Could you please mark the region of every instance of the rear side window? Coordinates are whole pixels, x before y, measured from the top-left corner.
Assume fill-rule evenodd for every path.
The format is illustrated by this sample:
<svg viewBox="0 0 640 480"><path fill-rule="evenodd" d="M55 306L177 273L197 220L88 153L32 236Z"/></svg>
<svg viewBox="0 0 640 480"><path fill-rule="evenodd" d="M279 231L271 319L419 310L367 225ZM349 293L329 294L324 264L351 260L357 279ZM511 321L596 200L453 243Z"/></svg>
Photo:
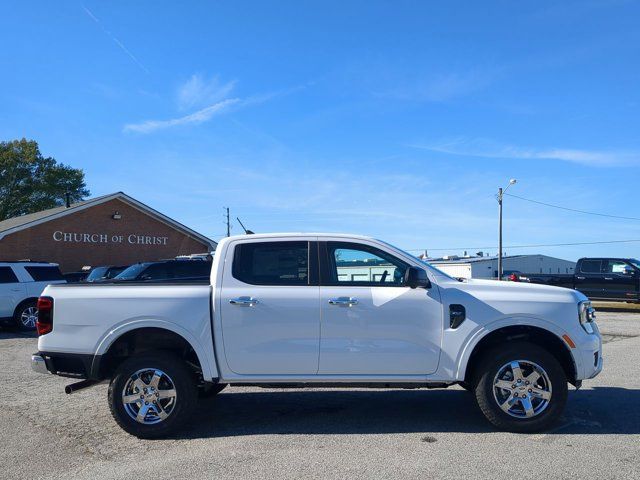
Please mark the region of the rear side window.
<svg viewBox="0 0 640 480"><path fill-rule="evenodd" d="M581 265L580 269L582 273L601 273L601 260L584 260L581 264Z"/></svg>
<svg viewBox="0 0 640 480"><path fill-rule="evenodd" d="M42 281L48 281L63 280L64 278L60 271L58 267L52 266L26 266L25 269L33 279L33 280L37 282Z"/></svg>
<svg viewBox="0 0 640 480"><path fill-rule="evenodd" d="M18 283L18 280L13 271L10 267L0 267L0 283Z"/></svg>
<svg viewBox="0 0 640 480"><path fill-rule="evenodd" d="M309 284L309 247L307 241L291 241L287 242L267 242L242 244L235 247L234 258L232 269L233 277L245 283L259 285L279 285L300 286Z"/></svg>

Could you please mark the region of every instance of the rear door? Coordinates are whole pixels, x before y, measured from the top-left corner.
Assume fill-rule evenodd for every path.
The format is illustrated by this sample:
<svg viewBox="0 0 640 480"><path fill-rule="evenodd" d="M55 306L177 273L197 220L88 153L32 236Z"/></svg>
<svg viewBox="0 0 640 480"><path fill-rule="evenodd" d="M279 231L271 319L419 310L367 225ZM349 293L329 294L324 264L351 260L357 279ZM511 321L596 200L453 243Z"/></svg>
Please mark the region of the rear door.
<svg viewBox="0 0 640 480"><path fill-rule="evenodd" d="M590 298L601 298L604 294L604 277L602 273L602 259L585 259L580 262L579 271L576 271L575 276L575 289L581 292Z"/></svg>
<svg viewBox="0 0 640 480"><path fill-rule="evenodd" d="M332 241L319 243L321 267L321 286L320 293L321 317L320 374L353 375L422 375L433 373L438 366L443 325L439 288L434 284L430 289L412 289L404 285L404 275L409 264L396 256L372 244Z"/></svg>
<svg viewBox="0 0 640 480"><path fill-rule="evenodd" d="M317 244L314 237L303 240L258 240L233 243L229 245L224 262L219 308L223 334L224 353L230 370L237 374L248 375L268 375L316 374L318 369L320 315L317 264Z"/></svg>
<svg viewBox="0 0 640 480"><path fill-rule="evenodd" d="M19 302L26 298L26 288L24 283L20 283L18 279L10 266L0 266L0 317L12 317L15 309Z"/></svg>
<svg viewBox="0 0 640 480"><path fill-rule="evenodd" d="M67 283L57 266L53 265L47 265L45 266L24 266L25 270L33 280L33 282L26 282L27 292L28 297L39 297L46 286L50 284Z"/></svg>

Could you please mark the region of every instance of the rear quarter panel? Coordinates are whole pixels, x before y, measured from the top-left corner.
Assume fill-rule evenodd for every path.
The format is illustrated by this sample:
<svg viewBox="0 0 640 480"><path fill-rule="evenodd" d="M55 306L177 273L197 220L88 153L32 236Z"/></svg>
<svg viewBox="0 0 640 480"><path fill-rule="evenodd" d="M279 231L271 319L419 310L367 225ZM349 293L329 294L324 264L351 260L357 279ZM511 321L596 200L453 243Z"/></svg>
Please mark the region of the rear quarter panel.
<svg viewBox="0 0 640 480"><path fill-rule="evenodd" d="M48 286L42 294L54 298L54 323L52 333L39 337L38 346L39 351L92 354L103 355L113 342L123 334L134 329L149 327L163 328L175 332L189 342L199 358L205 379L218 377L213 353L210 314L210 297L211 287L206 285L145 285L141 286L121 285L98 285Z"/></svg>

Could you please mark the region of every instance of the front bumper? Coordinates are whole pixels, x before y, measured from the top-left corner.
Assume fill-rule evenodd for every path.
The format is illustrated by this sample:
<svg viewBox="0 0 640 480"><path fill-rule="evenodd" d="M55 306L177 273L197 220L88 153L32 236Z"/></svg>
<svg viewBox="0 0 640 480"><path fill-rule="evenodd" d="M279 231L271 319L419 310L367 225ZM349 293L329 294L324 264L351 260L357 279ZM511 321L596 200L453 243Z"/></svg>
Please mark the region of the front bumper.
<svg viewBox="0 0 640 480"><path fill-rule="evenodd" d="M585 380L594 378L602 371L604 362L602 352L602 339L597 325L595 322L591 324L594 330L592 334L585 333L582 329L573 337L576 342L577 348L573 353L580 361L580 366L578 369L578 380Z"/></svg>

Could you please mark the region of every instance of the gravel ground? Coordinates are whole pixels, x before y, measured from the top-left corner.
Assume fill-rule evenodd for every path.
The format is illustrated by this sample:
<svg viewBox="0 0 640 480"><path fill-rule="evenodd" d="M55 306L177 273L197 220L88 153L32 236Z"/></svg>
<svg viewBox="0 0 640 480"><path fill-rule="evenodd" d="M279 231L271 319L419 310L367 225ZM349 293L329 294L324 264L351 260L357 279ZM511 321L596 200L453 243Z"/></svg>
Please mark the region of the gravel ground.
<svg viewBox="0 0 640 480"><path fill-rule="evenodd" d="M554 431L531 435L494 432L476 408L472 396L458 387L439 390L373 390L228 388L216 398L202 402L193 425L179 438L146 442L124 434L112 421L106 402L106 384L66 396L62 388L69 380L33 373L29 368L29 354L36 350L36 338L10 332L0 332L1 390L0 403L0 475L6 479L112 479L138 477L194 479L199 478L388 478L639 478L640 469L640 313L598 313L598 320L606 342L604 348L605 370L578 392L571 390L565 416Z"/></svg>

